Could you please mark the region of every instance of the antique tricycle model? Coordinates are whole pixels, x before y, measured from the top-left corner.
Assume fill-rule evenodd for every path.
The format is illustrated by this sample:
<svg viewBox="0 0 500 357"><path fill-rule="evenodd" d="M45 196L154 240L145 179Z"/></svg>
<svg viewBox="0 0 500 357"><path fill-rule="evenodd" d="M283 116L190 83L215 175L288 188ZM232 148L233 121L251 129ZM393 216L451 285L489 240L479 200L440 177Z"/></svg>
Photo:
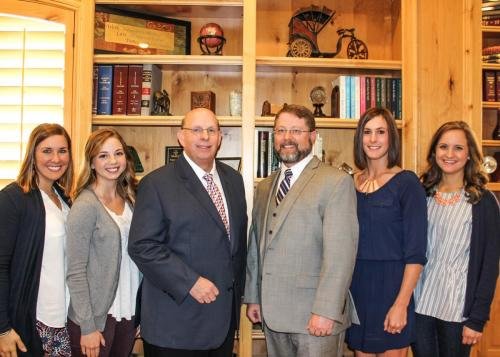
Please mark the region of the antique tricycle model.
<svg viewBox="0 0 500 357"><path fill-rule="evenodd" d="M337 29L338 38L336 48L336 52L321 52L318 47L317 40L317 35L326 25L333 18L336 12L324 6L322 7L311 5L312 6L298 9L292 17L289 23L289 50L286 56L297 57L322 57L329 58L334 57L340 53L342 46L342 40L345 38L350 38L347 48L347 57L351 59L368 59L368 50L366 44L362 41L356 38L354 34L355 28L347 29L343 28Z"/></svg>

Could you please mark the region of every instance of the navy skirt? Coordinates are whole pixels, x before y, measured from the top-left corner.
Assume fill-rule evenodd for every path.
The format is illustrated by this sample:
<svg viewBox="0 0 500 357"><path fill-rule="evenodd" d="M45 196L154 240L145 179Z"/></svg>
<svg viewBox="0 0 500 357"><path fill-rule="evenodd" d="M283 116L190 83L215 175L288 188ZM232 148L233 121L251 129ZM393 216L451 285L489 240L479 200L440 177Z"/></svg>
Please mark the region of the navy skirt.
<svg viewBox="0 0 500 357"><path fill-rule="evenodd" d="M359 326L354 324L347 330L346 340L350 348L368 353L381 353L388 350L404 348L409 346L415 339L414 335L415 317L413 296L410 302L407 312L407 326L398 334L391 334L384 331L384 322L387 312L393 304L399 292L401 286L405 265L403 261L389 261L357 260L351 286L351 291L360 322Z"/></svg>

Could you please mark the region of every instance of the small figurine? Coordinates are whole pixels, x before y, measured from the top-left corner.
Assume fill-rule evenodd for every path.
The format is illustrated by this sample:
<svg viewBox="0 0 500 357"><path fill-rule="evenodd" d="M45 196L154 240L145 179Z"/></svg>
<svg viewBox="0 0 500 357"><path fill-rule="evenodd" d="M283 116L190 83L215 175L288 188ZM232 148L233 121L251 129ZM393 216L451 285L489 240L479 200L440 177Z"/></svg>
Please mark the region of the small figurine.
<svg viewBox="0 0 500 357"><path fill-rule="evenodd" d="M168 92L164 89L161 91L155 91L153 95L153 106L152 110L151 115L158 115L171 116L170 109L170 100Z"/></svg>
<svg viewBox="0 0 500 357"><path fill-rule="evenodd" d="M269 101L265 100L262 106L262 111L261 116L271 116L271 105Z"/></svg>
<svg viewBox="0 0 500 357"><path fill-rule="evenodd" d="M197 40L200 46L201 51L205 55L222 55L222 49L226 41L224 37L223 30L219 24L215 23L206 23L200 30L200 34Z"/></svg>

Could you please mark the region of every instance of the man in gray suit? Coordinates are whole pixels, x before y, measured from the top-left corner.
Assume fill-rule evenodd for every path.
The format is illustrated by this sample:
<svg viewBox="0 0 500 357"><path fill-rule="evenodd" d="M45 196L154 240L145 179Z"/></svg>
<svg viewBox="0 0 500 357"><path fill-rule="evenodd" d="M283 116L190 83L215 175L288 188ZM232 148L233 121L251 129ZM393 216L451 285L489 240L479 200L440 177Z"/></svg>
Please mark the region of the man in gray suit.
<svg viewBox="0 0 500 357"><path fill-rule="evenodd" d="M258 185L255 196L247 259L247 276L244 302L248 304L247 315L253 323L262 322L264 328L269 357L330 357L341 356L344 332L351 322L350 314L351 306L348 290L355 262L358 237L355 189L351 177L323 163L311 153L316 136L314 115L307 108L295 105L287 105L277 114L274 125L274 148L283 163L281 169L265 179Z"/></svg>

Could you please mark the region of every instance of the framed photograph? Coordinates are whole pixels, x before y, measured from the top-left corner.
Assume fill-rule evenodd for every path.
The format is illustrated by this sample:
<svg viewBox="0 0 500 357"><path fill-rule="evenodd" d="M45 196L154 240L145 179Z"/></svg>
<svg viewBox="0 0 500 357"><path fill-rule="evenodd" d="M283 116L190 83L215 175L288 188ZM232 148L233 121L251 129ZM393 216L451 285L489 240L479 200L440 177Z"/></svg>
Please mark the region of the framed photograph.
<svg viewBox="0 0 500 357"><path fill-rule="evenodd" d="M241 169L241 158L239 157L219 157L215 159L226 164L236 170L236 171L240 171Z"/></svg>
<svg viewBox="0 0 500 357"><path fill-rule="evenodd" d="M166 146L165 149L165 164L173 163L174 162L182 155L183 149L181 146Z"/></svg>
<svg viewBox="0 0 500 357"><path fill-rule="evenodd" d="M190 55L191 33L191 23L186 21L156 16L148 15L116 9L104 6L96 6L95 13L94 40L94 49L96 53L115 53L149 55Z"/></svg>

